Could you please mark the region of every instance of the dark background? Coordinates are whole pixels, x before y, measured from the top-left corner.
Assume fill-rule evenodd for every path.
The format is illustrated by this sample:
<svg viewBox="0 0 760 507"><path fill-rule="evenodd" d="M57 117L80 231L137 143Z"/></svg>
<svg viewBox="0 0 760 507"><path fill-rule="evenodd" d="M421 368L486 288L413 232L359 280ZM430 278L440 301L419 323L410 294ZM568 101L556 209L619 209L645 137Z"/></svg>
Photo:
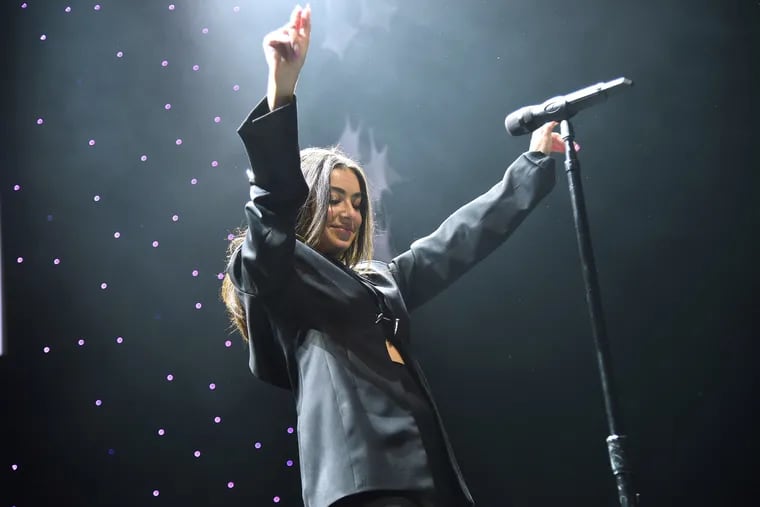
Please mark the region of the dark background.
<svg viewBox="0 0 760 507"><path fill-rule="evenodd" d="M0 440L0 506L235 505L301 505L293 402L289 394L255 380L247 368L247 351L228 327L218 293L228 233L242 224L247 162L235 128L265 91L266 71L260 39L287 20L292 2L247 0L167 1L58 2L14 0L1 6L3 40L0 181L6 355L0 358L0 409L5 427ZM636 86L577 117L575 124L620 405L644 506L734 505L758 486L752 458L758 450L755 415L758 260L758 33L760 4L756 1L546 1L314 0L312 47L298 88L301 146L335 144L354 128L360 159L392 183L376 189L392 252L398 252L499 179L508 163L527 147L528 138L508 138L502 123L508 111L592 84L626 75ZM472 492L481 506L616 505L604 440L607 432L564 174L558 157L558 186L505 245L414 316L415 351L428 374Z"/></svg>

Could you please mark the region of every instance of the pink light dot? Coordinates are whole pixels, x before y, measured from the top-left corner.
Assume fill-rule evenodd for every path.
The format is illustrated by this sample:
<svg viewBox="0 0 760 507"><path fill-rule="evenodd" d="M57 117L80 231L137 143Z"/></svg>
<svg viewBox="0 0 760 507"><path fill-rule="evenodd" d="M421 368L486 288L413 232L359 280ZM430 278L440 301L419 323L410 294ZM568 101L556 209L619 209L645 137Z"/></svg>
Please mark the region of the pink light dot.
<svg viewBox="0 0 760 507"><path fill-rule="evenodd" d="M159 436L163 436L165 433L164 429L159 429L158 432L157 432Z"/></svg>
<svg viewBox="0 0 760 507"><path fill-rule="evenodd" d="M81 346L83 346L85 344L85 340L83 339L79 339L78 341L78 345Z"/></svg>
<svg viewBox="0 0 760 507"><path fill-rule="evenodd" d="M234 6L233 8L233 12L236 13L238 13L240 11L240 7L238 6Z"/></svg>
<svg viewBox="0 0 760 507"><path fill-rule="evenodd" d="M230 348L232 344L231 341L232 340L226 340L225 343L225 347Z"/></svg>
<svg viewBox="0 0 760 507"><path fill-rule="evenodd" d="M26 9L28 5L25 1L24 3L21 4L21 8L24 9Z"/></svg>
<svg viewBox="0 0 760 507"><path fill-rule="evenodd" d="M43 352L46 354L48 354L50 351L51 350L50 347L46 346L43 348Z"/></svg>
<svg viewBox="0 0 760 507"><path fill-rule="evenodd" d="M178 138L175 142L176 145L178 146L182 145L183 142L181 138Z"/></svg>
<svg viewBox="0 0 760 507"><path fill-rule="evenodd" d="M57 259L54 259L53 263L55 264L53 265L59 265L61 262L59 258L55 258Z"/></svg>
<svg viewBox="0 0 760 507"><path fill-rule="evenodd" d="M152 493L154 497L158 497L160 493L159 490L154 490Z"/></svg>
<svg viewBox="0 0 760 507"><path fill-rule="evenodd" d="M234 482L230 481L229 483L228 481L227 487L230 489L234 488Z"/></svg>
<svg viewBox="0 0 760 507"><path fill-rule="evenodd" d="M140 158L141 161L143 162L147 161L148 158L147 155L142 155Z"/></svg>
<svg viewBox="0 0 760 507"><path fill-rule="evenodd" d="M18 265L19 264L23 263L24 259L23 257L18 257L16 261L17 261Z"/></svg>
<svg viewBox="0 0 760 507"><path fill-rule="evenodd" d="M261 442L256 442L254 445L255 448L257 449L261 449L262 445Z"/></svg>
<svg viewBox="0 0 760 507"><path fill-rule="evenodd" d="M118 51L116 54L117 58L122 58L124 54L122 51Z"/></svg>
<svg viewBox="0 0 760 507"><path fill-rule="evenodd" d="M44 119L42 118L38 118L37 121L37 125L41 125L44 124Z"/></svg>
<svg viewBox="0 0 760 507"><path fill-rule="evenodd" d="M95 405L99 407L100 406L102 405L102 400L99 399L95 401Z"/></svg>
<svg viewBox="0 0 760 507"><path fill-rule="evenodd" d="M193 70L194 71L199 71L200 66L196 64L195 65L194 64L192 68Z"/></svg>
<svg viewBox="0 0 760 507"><path fill-rule="evenodd" d="M101 199L102 198L98 195L95 195L93 198L94 202L99 202Z"/></svg>
<svg viewBox="0 0 760 507"><path fill-rule="evenodd" d="M198 181L196 178L192 178L191 180L191 184L194 185L196 185Z"/></svg>
<svg viewBox="0 0 760 507"><path fill-rule="evenodd" d="M293 434L294 430L293 427L288 427L287 429L287 433L292 434Z"/></svg>
<svg viewBox="0 0 760 507"><path fill-rule="evenodd" d="M218 161L215 160L211 162L211 166L214 167L218 167Z"/></svg>
<svg viewBox="0 0 760 507"><path fill-rule="evenodd" d="M157 248L159 246L159 242L157 241L153 241L152 243L152 247L155 248Z"/></svg>
<svg viewBox="0 0 760 507"><path fill-rule="evenodd" d="M229 234L228 234L227 238L230 242L231 241L235 238L235 235L231 233Z"/></svg>
<svg viewBox="0 0 760 507"><path fill-rule="evenodd" d="M170 4L168 7L168 8L170 11L174 11L175 10L175 6L174 4Z"/></svg>
<svg viewBox="0 0 760 507"><path fill-rule="evenodd" d="M210 383L212 384L209 384L209 388L210 390L214 390L216 389L216 385L214 383Z"/></svg>
<svg viewBox="0 0 760 507"><path fill-rule="evenodd" d="M121 235L120 232L115 232L114 234L114 238L119 239Z"/></svg>
<svg viewBox="0 0 760 507"><path fill-rule="evenodd" d="M67 13L70 13L71 12L71 8L72 7L68 6L63 10Z"/></svg>
<svg viewBox="0 0 760 507"><path fill-rule="evenodd" d="M11 468L13 471L17 471L19 467L18 466L17 464L13 464L12 466L11 464Z"/></svg>
<svg viewBox="0 0 760 507"><path fill-rule="evenodd" d="M19 191L21 190L21 186L17 184L15 186L14 184L13 190L15 191Z"/></svg>
<svg viewBox="0 0 760 507"><path fill-rule="evenodd" d="M94 7L95 12L96 11L100 11L101 9L101 8L100 4L96 4Z"/></svg>
<svg viewBox="0 0 760 507"><path fill-rule="evenodd" d="M42 41L45 41L47 38L48 37L44 34L43 33L40 37L41 42Z"/></svg>
<svg viewBox="0 0 760 507"><path fill-rule="evenodd" d="M201 452L197 450L192 454L197 458L199 458L201 456Z"/></svg>
<svg viewBox="0 0 760 507"><path fill-rule="evenodd" d="M219 280L223 280L224 278L224 273L221 273L221 272L217 274L218 281Z"/></svg>
<svg viewBox="0 0 760 507"><path fill-rule="evenodd" d="M166 103L168 104L165 104L164 108L166 109L164 110L170 110L172 107L170 103Z"/></svg>
<svg viewBox="0 0 760 507"><path fill-rule="evenodd" d="M286 466L288 467L292 467L294 463L293 460L287 460L286 462Z"/></svg>
<svg viewBox="0 0 760 507"><path fill-rule="evenodd" d="M214 422L218 424L219 423L221 422L221 417L217 416L214 418Z"/></svg>
<svg viewBox="0 0 760 507"><path fill-rule="evenodd" d="M218 124L219 123L221 122L221 117L217 116L215 117L214 118L214 122Z"/></svg>
<svg viewBox="0 0 760 507"><path fill-rule="evenodd" d="M119 344L123 343L123 338L120 336L116 338L116 342Z"/></svg>
<svg viewBox="0 0 760 507"><path fill-rule="evenodd" d="M105 282L104 282L100 284L100 288L104 290L106 290L108 288L108 284Z"/></svg>
<svg viewBox="0 0 760 507"><path fill-rule="evenodd" d="M209 31L208 28L204 27L202 30L203 35L204 34L208 34Z"/></svg>
<svg viewBox="0 0 760 507"><path fill-rule="evenodd" d="M177 222L179 220L179 216L175 214L175 215L172 216L172 220L173 222Z"/></svg>
<svg viewBox="0 0 760 507"><path fill-rule="evenodd" d="M167 60L163 60L161 63L162 67L166 67L168 66L168 62Z"/></svg>
<svg viewBox="0 0 760 507"><path fill-rule="evenodd" d="M273 499L274 504L275 503L279 503L280 502L280 498L279 496L275 496Z"/></svg>
<svg viewBox="0 0 760 507"><path fill-rule="evenodd" d="M92 140L89 140L88 144L90 145L88 146L94 146L96 143L94 139L90 139Z"/></svg>
<svg viewBox="0 0 760 507"><path fill-rule="evenodd" d="M173 381L174 377L172 374L168 374L166 378L168 382L169 381Z"/></svg>
<svg viewBox="0 0 760 507"><path fill-rule="evenodd" d="M200 309L202 308L202 303L198 302L196 302L195 307L195 308L199 310Z"/></svg>
<svg viewBox="0 0 760 507"><path fill-rule="evenodd" d="M193 270L192 272L192 276L195 277L197 277L199 275L199 271L197 270Z"/></svg>
<svg viewBox="0 0 760 507"><path fill-rule="evenodd" d="M235 84L233 87L233 91L239 91L240 88L239 85Z"/></svg>

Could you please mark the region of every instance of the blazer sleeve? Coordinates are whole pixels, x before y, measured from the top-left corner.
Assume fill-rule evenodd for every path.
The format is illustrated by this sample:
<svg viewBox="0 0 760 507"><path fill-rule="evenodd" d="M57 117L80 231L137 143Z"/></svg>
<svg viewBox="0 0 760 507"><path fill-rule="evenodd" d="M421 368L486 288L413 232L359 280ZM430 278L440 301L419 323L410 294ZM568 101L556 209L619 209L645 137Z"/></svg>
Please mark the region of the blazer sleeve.
<svg viewBox="0 0 760 507"><path fill-rule="evenodd" d="M393 259L389 265L409 312L428 301L447 287L506 240L544 196L550 192L555 183L554 159L539 152L529 152L521 155L507 170L502 180L484 194L463 206L446 219L433 233L412 243L409 249Z"/></svg>
<svg viewBox="0 0 760 507"><path fill-rule="evenodd" d="M260 102L239 128L238 132L245 146L251 165L249 176L250 190L250 199L245 206L248 231L242 247L231 259L227 269L232 282L239 291L254 296L264 296L282 286L280 282L292 272L295 243L295 224L297 215L308 194L308 188L301 173L297 121L297 106L295 98L291 103L270 112L265 99Z"/></svg>

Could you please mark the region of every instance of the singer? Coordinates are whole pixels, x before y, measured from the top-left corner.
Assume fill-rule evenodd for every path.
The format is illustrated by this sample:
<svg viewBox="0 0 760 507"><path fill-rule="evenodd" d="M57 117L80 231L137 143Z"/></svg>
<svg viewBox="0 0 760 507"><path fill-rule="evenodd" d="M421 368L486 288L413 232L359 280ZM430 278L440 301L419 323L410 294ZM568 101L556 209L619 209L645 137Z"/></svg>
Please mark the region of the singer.
<svg viewBox="0 0 760 507"><path fill-rule="evenodd" d="M248 225L229 245L227 268L221 291L228 313L249 346L249 369L261 380L292 391L296 404L302 494L305 507L455 507L474 506L423 373L410 350L409 314L435 296L505 241L555 184L555 166L550 152L565 150L559 134L551 132L557 123L547 123L532 134L529 151L519 156L491 189L453 213L433 233L418 240L389 263L372 261L373 218L365 175L360 165L336 149L298 148L296 82L307 55L311 29L311 8L296 6L287 24L264 37L263 46L269 70L267 94L238 129L250 161L250 199L243 208Z"/></svg>

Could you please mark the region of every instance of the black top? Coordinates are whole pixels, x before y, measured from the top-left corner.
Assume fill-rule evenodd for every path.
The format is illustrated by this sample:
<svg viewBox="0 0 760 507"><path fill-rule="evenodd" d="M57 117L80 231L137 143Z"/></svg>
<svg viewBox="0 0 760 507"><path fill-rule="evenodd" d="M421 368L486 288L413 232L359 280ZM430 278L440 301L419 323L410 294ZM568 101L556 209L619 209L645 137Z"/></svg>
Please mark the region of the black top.
<svg viewBox="0 0 760 507"><path fill-rule="evenodd" d="M441 495L439 506L454 507L475 505L463 478L423 372L409 349L409 313L439 293L504 241L554 185L554 160L539 153L522 154L507 170L502 180L481 196L457 210L435 232L414 242L408 250L387 263L373 261L357 268L362 277L306 246L295 238L295 219L309 192L300 170L296 101L270 112L263 100L238 130L251 160L250 201L244 206L249 230L241 249L232 257L227 270L246 311L250 346L250 368L259 379L293 391L296 403L301 477L305 507L324 507L351 494L374 490L431 491L435 488ZM385 340L395 344L405 364L392 361Z"/></svg>

